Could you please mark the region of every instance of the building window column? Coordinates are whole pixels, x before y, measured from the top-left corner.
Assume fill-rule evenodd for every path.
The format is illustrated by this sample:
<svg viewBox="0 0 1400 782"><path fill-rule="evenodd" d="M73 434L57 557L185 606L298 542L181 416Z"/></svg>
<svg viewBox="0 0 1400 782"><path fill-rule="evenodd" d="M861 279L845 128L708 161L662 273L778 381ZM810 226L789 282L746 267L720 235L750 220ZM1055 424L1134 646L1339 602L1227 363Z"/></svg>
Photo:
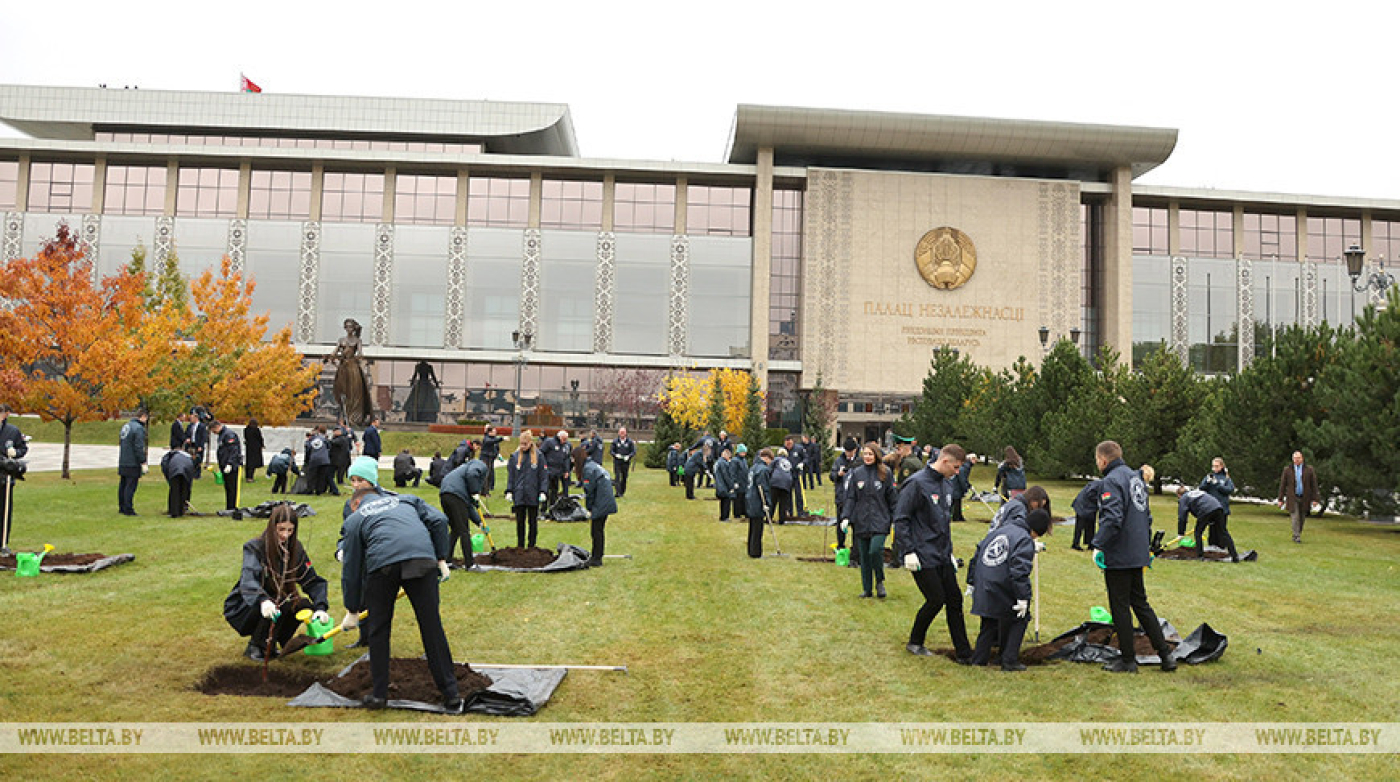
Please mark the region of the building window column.
<svg viewBox="0 0 1400 782"><path fill-rule="evenodd" d="M1184 365L1189 365L1189 273L1188 258L1175 254L1171 259L1171 331L1170 348L1178 357Z"/></svg>
<svg viewBox="0 0 1400 782"><path fill-rule="evenodd" d="M599 232L597 246L597 266L595 287L594 352L598 354L606 354L612 352L615 279L616 235L609 231ZM610 214L610 206L605 204L605 215Z"/></svg>
<svg viewBox="0 0 1400 782"><path fill-rule="evenodd" d="M373 276L373 289L371 323L371 344L384 345L388 343L388 332L389 316L392 300L392 281L394 246L394 226L390 223L381 223L376 226ZM385 197L386 211L392 210L392 198Z"/></svg>
<svg viewBox="0 0 1400 782"><path fill-rule="evenodd" d="M320 242L322 230L320 221L303 222L302 237L300 252L300 270L297 327L297 342L308 344L315 341L316 327L316 309L318 290L318 274Z"/></svg>
<svg viewBox="0 0 1400 782"><path fill-rule="evenodd" d="M680 357L686 353L688 336L687 332L689 288L689 243L688 236L678 235L672 239L670 265L669 345L668 354L673 357Z"/></svg>
<svg viewBox="0 0 1400 782"><path fill-rule="evenodd" d="M1252 261L1241 254L1237 258L1237 289L1238 371L1243 371L1251 364L1254 356L1254 318Z"/></svg>

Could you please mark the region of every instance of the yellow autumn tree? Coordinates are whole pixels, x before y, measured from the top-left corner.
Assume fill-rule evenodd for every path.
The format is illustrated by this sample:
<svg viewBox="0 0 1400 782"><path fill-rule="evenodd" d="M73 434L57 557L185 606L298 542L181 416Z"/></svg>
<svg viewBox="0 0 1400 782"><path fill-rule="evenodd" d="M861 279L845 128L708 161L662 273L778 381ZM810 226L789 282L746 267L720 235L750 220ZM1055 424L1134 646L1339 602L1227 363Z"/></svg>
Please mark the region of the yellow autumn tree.
<svg viewBox="0 0 1400 782"><path fill-rule="evenodd" d="M699 431L705 428L708 415L710 384L708 377L674 374L667 378L661 393L661 401L672 420L693 431Z"/></svg>
<svg viewBox="0 0 1400 782"><path fill-rule="evenodd" d="M744 370L732 369L712 370L712 375L717 376L723 399L723 429L738 435L743 429L750 383L750 373Z"/></svg>

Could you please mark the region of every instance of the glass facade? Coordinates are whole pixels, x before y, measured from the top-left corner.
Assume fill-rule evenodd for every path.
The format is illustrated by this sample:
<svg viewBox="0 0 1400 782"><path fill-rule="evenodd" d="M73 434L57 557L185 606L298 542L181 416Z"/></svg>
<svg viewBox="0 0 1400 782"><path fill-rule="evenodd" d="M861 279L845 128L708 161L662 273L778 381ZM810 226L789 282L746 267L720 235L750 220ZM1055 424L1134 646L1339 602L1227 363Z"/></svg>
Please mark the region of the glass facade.
<svg viewBox="0 0 1400 782"><path fill-rule="evenodd" d="M1188 209L1179 209L1181 255L1193 258L1234 258L1233 235L1233 213L1228 211L1215 211Z"/></svg>
<svg viewBox="0 0 1400 782"><path fill-rule="evenodd" d="M201 146L228 146L296 149L333 149L338 150L479 153L483 150L480 144L455 142L413 141L394 141L363 139L341 139L192 134L118 132L100 131L94 135L99 142Z"/></svg>
<svg viewBox="0 0 1400 782"><path fill-rule="evenodd" d="M318 343L334 344L344 335L343 320L354 318L362 328L362 338L369 343L373 308L373 271L376 228L372 225L328 224L323 227L318 268L315 336Z"/></svg>
<svg viewBox="0 0 1400 782"><path fill-rule="evenodd" d="M542 181L540 228L594 231L601 231L603 206L603 184L599 181L578 181L546 179Z"/></svg>
<svg viewBox="0 0 1400 782"><path fill-rule="evenodd" d="M1371 246L1366 249L1368 263L1385 262L1389 268L1393 269L1400 265L1400 222L1373 220Z"/></svg>
<svg viewBox="0 0 1400 782"><path fill-rule="evenodd" d="M1229 259L1192 259L1189 264L1188 293L1188 360L1196 370L1207 374L1232 373L1236 370L1238 357L1237 304L1237 263Z"/></svg>
<svg viewBox="0 0 1400 782"><path fill-rule="evenodd" d="M1168 342L1171 331L1171 311L1170 266L1162 262L1160 256L1134 256L1133 269L1133 317L1132 321L1133 337L1131 360L1133 366L1139 365L1146 356Z"/></svg>
<svg viewBox="0 0 1400 782"><path fill-rule="evenodd" d="M103 204L103 213L109 215L160 215L164 213L167 177L167 167L114 165L106 167Z"/></svg>
<svg viewBox="0 0 1400 782"><path fill-rule="evenodd" d="M773 201L769 307L769 360L797 360L799 356L799 317L801 296L802 239L804 194L801 190L774 189Z"/></svg>
<svg viewBox="0 0 1400 782"><path fill-rule="evenodd" d="M473 228L469 230L465 288L465 299L462 347L502 350L513 350L512 332L519 329L524 236L521 230Z"/></svg>
<svg viewBox="0 0 1400 782"><path fill-rule="evenodd" d="M688 322L688 346L686 354L692 356L728 358L746 358L750 355L749 339L752 263L752 241L746 238L702 237L691 236L690 241L690 276L687 308Z"/></svg>
<svg viewBox="0 0 1400 782"><path fill-rule="evenodd" d="M470 177L469 181L468 210L468 225L475 226L524 228L528 226L530 193L530 180L521 178Z"/></svg>
<svg viewBox="0 0 1400 782"><path fill-rule="evenodd" d="M308 171L290 171L252 170L250 176L248 217L254 219L281 220L306 220L310 218L312 199L312 174Z"/></svg>
<svg viewBox="0 0 1400 782"><path fill-rule="evenodd" d="M1297 260L1297 215L1288 215L1247 212L1243 215L1244 229L1244 257L1254 260Z"/></svg>
<svg viewBox="0 0 1400 782"><path fill-rule="evenodd" d="M1307 228L1307 260L1321 262L1342 263L1344 250L1349 246L1361 244L1361 223L1360 219L1332 217L1309 217L1306 222Z"/></svg>
<svg viewBox="0 0 1400 782"><path fill-rule="evenodd" d="M1164 207L1134 207L1132 211L1133 219L1133 251L1135 255L1169 255L1169 210Z"/></svg>
<svg viewBox="0 0 1400 782"><path fill-rule="evenodd" d="M619 232L673 234L675 225L675 206L676 188L674 184L652 184L616 182L614 197L614 231Z"/></svg>
<svg viewBox="0 0 1400 782"><path fill-rule="evenodd" d="M324 175L322 202L322 220L329 222L353 222L376 223L382 220L384 201L384 173L347 173L326 171Z"/></svg>
<svg viewBox="0 0 1400 782"><path fill-rule="evenodd" d="M19 167L18 161L10 161L0 160L0 209L14 209L18 203L18 189Z"/></svg>
<svg viewBox="0 0 1400 782"><path fill-rule="evenodd" d="M389 345L400 347L439 347L443 345L446 315L446 288L448 252L452 232L447 227L399 226L395 228L390 313Z"/></svg>
<svg viewBox="0 0 1400 782"><path fill-rule="evenodd" d="M455 221L457 180L455 176L410 175L400 174L395 177L395 223L430 225L453 225Z"/></svg>
<svg viewBox="0 0 1400 782"><path fill-rule="evenodd" d="M613 353L662 356L668 353L669 298L658 293L670 289L670 252L671 236L619 233L616 240L613 305Z"/></svg>
<svg viewBox="0 0 1400 782"><path fill-rule="evenodd" d="M1302 308L1301 265L1295 262L1267 262L1256 262L1253 266L1253 300L1255 324L1255 355L1269 355L1274 343L1274 335L1279 329L1302 323Z"/></svg>
<svg viewBox="0 0 1400 782"><path fill-rule="evenodd" d="M79 214L89 212L92 206L95 170L95 165L86 163L60 163L34 162L30 164L28 198L28 210L39 212L69 212Z"/></svg>
<svg viewBox="0 0 1400 782"><path fill-rule="evenodd" d="M536 337L537 349L558 352L592 352L597 258L597 235L589 233L558 231L544 231L542 239L540 277L539 322L540 333Z"/></svg>
<svg viewBox="0 0 1400 782"><path fill-rule="evenodd" d="M251 222L248 227L244 264L247 277L256 283L252 300L252 312L268 314L268 334L274 334L282 328L293 326L298 315L302 223L272 220Z"/></svg>
<svg viewBox="0 0 1400 782"><path fill-rule="evenodd" d="M208 218L228 218L236 216L239 178L238 169L181 167L178 173L178 184L176 202L176 216Z"/></svg>
<svg viewBox="0 0 1400 782"><path fill-rule="evenodd" d="M748 188L693 185L687 187L687 234L693 236L701 235L722 236L750 236L750 220L752 191Z"/></svg>

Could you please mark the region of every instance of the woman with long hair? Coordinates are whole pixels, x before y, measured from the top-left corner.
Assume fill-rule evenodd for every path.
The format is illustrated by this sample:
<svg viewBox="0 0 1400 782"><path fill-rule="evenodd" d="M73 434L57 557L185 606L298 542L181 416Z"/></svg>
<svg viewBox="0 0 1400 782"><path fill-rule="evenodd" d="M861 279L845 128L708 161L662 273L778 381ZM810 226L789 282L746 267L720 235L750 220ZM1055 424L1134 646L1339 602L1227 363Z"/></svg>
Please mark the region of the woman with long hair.
<svg viewBox="0 0 1400 782"><path fill-rule="evenodd" d="M508 473L505 498L512 505L516 520L517 546L521 548L534 547L537 539L539 509L546 496L548 484L548 472L530 429L521 433L518 447L507 463Z"/></svg>
<svg viewBox="0 0 1400 782"><path fill-rule="evenodd" d="M1027 485L1024 464L1022 459L1013 446L1006 446L1004 453L1004 459L998 468L993 488L1004 498L1008 499L1016 497L1024 492Z"/></svg>
<svg viewBox="0 0 1400 782"><path fill-rule="evenodd" d="M313 621L329 622L327 581L317 574L298 538L299 519L289 503L274 506L262 535L244 543L241 576L224 602L224 618L240 635L251 638L244 655L255 661L263 661L269 650L276 656L274 643L280 647L292 638L301 622L294 617L302 608L314 609ZM306 590L307 597L301 596L298 587Z"/></svg>
<svg viewBox="0 0 1400 782"><path fill-rule="evenodd" d="M885 598L883 559L884 544L890 532L898 494L895 490L892 471L882 460L881 448L871 440L862 449L860 455L861 463L844 478L844 501L841 510L841 530L853 532L853 547L857 550L863 590L860 598L872 598L872 583L878 598Z"/></svg>

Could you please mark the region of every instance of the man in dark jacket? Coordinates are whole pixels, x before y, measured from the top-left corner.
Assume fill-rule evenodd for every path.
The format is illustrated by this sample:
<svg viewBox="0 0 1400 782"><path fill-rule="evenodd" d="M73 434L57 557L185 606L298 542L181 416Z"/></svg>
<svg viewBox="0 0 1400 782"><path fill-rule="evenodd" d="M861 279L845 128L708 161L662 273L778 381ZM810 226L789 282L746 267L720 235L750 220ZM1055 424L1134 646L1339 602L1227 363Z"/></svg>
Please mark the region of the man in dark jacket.
<svg viewBox="0 0 1400 782"><path fill-rule="evenodd" d="M772 502L775 509L777 523L784 524L789 518L793 518L793 504L792 495L800 486L797 470L790 458L786 448L780 448L771 463L769 480L773 497Z"/></svg>
<svg viewBox="0 0 1400 782"><path fill-rule="evenodd" d="M859 443L852 437L847 437L843 442L843 453L834 460L830 475L834 489L834 507L838 509L844 507L845 497L845 478L848 472L852 471L858 464L856 453ZM846 532L838 523L836 535L838 548L845 548L846 542ZM859 567L859 562L853 557L848 563L848 567ZM857 552L853 546L852 553Z"/></svg>
<svg viewBox="0 0 1400 782"><path fill-rule="evenodd" d="M540 446L540 455L544 460L548 475L547 506L552 508L560 495L567 495L570 484L570 467L572 463L572 449L567 431L561 430L555 435L544 439Z"/></svg>
<svg viewBox="0 0 1400 782"><path fill-rule="evenodd" d="M288 472L300 476L301 472L296 463L292 448L284 448L281 452L273 457L270 461L267 468L267 475L274 477L274 483L272 489L273 494L281 493L285 494L287 490Z"/></svg>
<svg viewBox="0 0 1400 782"><path fill-rule="evenodd" d="M192 482L199 469L185 447L168 451L161 460L161 468L168 485L168 496L167 515L172 518L182 517L188 511Z"/></svg>
<svg viewBox="0 0 1400 782"><path fill-rule="evenodd" d="M801 517L805 512L805 497L803 491L803 478L808 470L806 462L807 453L804 445L797 442L793 436L789 435L784 440L783 450L778 453L778 460L786 459L790 466L793 481L787 498L787 511L780 521ZM781 461L775 461L775 470L782 470ZM780 495L780 509L783 500Z"/></svg>
<svg viewBox="0 0 1400 782"><path fill-rule="evenodd" d="M200 470L196 475L196 480L202 476L203 468L207 460L207 450L209 438L208 424L210 420L207 412L201 407L196 407L191 410L192 421L187 428L186 435L187 441L191 446L191 454Z"/></svg>
<svg viewBox="0 0 1400 782"><path fill-rule="evenodd" d="M16 460L25 458L28 448L28 441L17 427L9 421L11 409L8 405L0 405L0 456ZM0 509L0 526L4 526L0 533L0 551L10 553L8 546L13 513L15 474L8 470L0 474L0 502L5 503Z"/></svg>
<svg viewBox="0 0 1400 782"><path fill-rule="evenodd" d="M434 453L434 455L430 463L427 482L434 487L440 487L442 481L448 472L448 460L442 457L440 451ZM396 457L396 470L397 472L398 457ZM412 461L411 455L408 460Z"/></svg>
<svg viewBox="0 0 1400 782"><path fill-rule="evenodd" d="M702 449L693 447L688 454L684 463L682 476L686 491L686 499L691 500L696 499L694 489L700 484L701 476L705 473L706 467Z"/></svg>
<svg viewBox="0 0 1400 782"><path fill-rule="evenodd" d="M120 433L119 463L118 467L119 479L119 489L118 498L120 515L136 516L133 505L135 495L141 476L147 472L147 441L146 424L148 417L146 410L140 410L136 416L123 426Z"/></svg>
<svg viewBox="0 0 1400 782"><path fill-rule="evenodd" d="M605 445L601 437L597 434L596 430L591 430L588 435L581 444L588 459L600 465L602 464L605 447Z"/></svg>
<svg viewBox="0 0 1400 782"><path fill-rule="evenodd" d="M172 450L179 450L183 449L187 441L187 434L186 427L183 422L186 420L186 414L182 413L177 413L171 425L170 443L169 448Z"/></svg>
<svg viewBox="0 0 1400 782"><path fill-rule="evenodd" d="M1226 527L1226 518L1221 505L1213 496L1199 489L1188 490L1183 486L1179 486L1177 490L1179 508L1178 517L1178 530L1184 530L1190 515L1196 516L1197 520L1194 532L1194 541L1198 560L1205 556L1206 540L1201 536L1205 529L1210 528L1215 532L1214 536L1223 543L1230 555L1231 561L1237 563L1239 559L1234 542Z"/></svg>
<svg viewBox="0 0 1400 782"><path fill-rule="evenodd" d="M1313 507L1320 504L1320 496L1315 469L1310 465L1305 465L1302 451L1295 451L1292 455L1292 464L1284 468L1281 476L1278 500L1280 507L1286 509L1290 516L1292 527L1292 541L1300 544L1305 518Z"/></svg>
<svg viewBox="0 0 1400 782"><path fill-rule="evenodd" d="M370 420L363 434L361 455L376 459L381 458L382 444L379 427L380 421L375 415Z"/></svg>
<svg viewBox="0 0 1400 782"><path fill-rule="evenodd" d="M951 522L966 521L963 511L963 500L971 489L970 476L976 457L970 454L964 461L952 481L953 491L951 509Z"/></svg>
<svg viewBox="0 0 1400 782"><path fill-rule="evenodd" d="M500 446L505 439L497 435L497 431L495 425L487 425L480 444L479 458L489 469L485 494L489 496L494 490L496 464L500 451Z"/></svg>
<svg viewBox="0 0 1400 782"><path fill-rule="evenodd" d="M449 456L447 462L447 472L450 472L465 463L472 448L468 440L462 440Z"/></svg>
<svg viewBox="0 0 1400 782"><path fill-rule="evenodd" d="M1133 619L1134 614L1161 658L1163 672L1174 671L1177 664L1165 639L1157 615L1148 602L1143 579L1143 570L1151 562L1150 545L1152 520L1147 488L1140 474L1124 463L1121 446L1113 441L1103 441L1096 447L1096 463L1103 476L1099 502L1099 527L1091 545L1096 550L1095 559L1103 568L1109 603L1120 651L1120 658L1102 666L1106 671L1136 674L1137 664L1134 648Z"/></svg>
<svg viewBox="0 0 1400 782"><path fill-rule="evenodd" d="M770 449L762 448L748 474L748 491L745 501L745 509L749 520L747 540L747 553L750 558L762 558L762 542L765 523L770 519L774 508L773 494L770 480L771 474L771 465L775 457Z"/></svg>
<svg viewBox="0 0 1400 782"><path fill-rule="evenodd" d="M1101 492L1102 481L1097 478L1088 482L1075 498L1071 506L1076 516L1075 529L1071 548L1075 550L1082 550L1081 540L1088 545L1093 538L1096 530L1096 521L1099 510L1098 499Z"/></svg>
<svg viewBox="0 0 1400 782"><path fill-rule="evenodd" d="M807 463L812 471L812 473L815 483L815 487L820 487L823 483L823 471L822 467L826 448L823 443L814 438L810 438L807 446L808 450Z"/></svg>
<svg viewBox="0 0 1400 782"><path fill-rule="evenodd" d="M893 524L898 550L903 552L903 564L911 573L925 600L915 618L906 648L910 653L921 656L934 655L924 646L928 628L938 613L946 607L945 617L959 664L970 664L972 651L967 637L962 607L962 593L957 584L956 571L958 566L954 556L950 530L951 480L966 458L965 450L957 444L948 444L941 449L938 458L901 483Z"/></svg>
<svg viewBox="0 0 1400 782"><path fill-rule="evenodd" d="M748 450L746 444L740 443L735 446L734 454L731 458L730 465L731 484L735 490L731 504L731 514L736 519L747 518L746 507L746 500L748 489L749 464L746 457Z"/></svg>
<svg viewBox="0 0 1400 782"><path fill-rule="evenodd" d="M666 458L666 468L668 475L670 486L676 486L680 482L682 469L684 464L684 455L680 448L679 443L673 443L669 446Z"/></svg>
<svg viewBox="0 0 1400 782"><path fill-rule="evenodd" d="M719 458L714 467L715 493L720 505L720 513L719 520L723 522L729 519L733 500L737 490L733 481L732 468L732 453L727 449L722 449Z"/></svg>
<svg viewBox="0 0 1400 782"><path fill-rule="evenodd" d="M615 482L616 498L620 499L624 497L626 492L631 461L636 456L636 444L628 435L627 428L623 427L618 430L618 437L610 444L610 452L613 459Z"/></svg>
<svg viewBox="0 0 1400 782"><path fill-rule="evenodd" d="M1031 575L1037 551L1044 547L1036 541L1050 529L1050 516L1044 509L1035 509L1023 520L1017 519L989 532L978 546L969 564L967 581L972 590L972 613L981 617L981 625L972 659L973 666L985 666L990 660L991 647L995 644L1001 649L1000 664L1003 672L1025 672L1026 666L1019 661L1019 651L1028 622L1029 607L1032 595Z"/></svg>
<svg viewBox="0 0 1400 782"><path fill-rule="evenodd" d="M216 459L220 470L223 474L224 488L227 510L233 510L237 508L239 474L243 461L243 452L241 440L235 432L221 422L215 420L209 429L217 439Z"/></svg>
<svg viewBox="0 0 1400 782"><path fill-rule="evenodd" d="M587 459L579 467L579 480L584 490L585 506L589 513L591 525L591 548L588 563L589 567L602 567L605 554L605 528L608 517L618 512L611 478L603 468L595 461Z"/></svg>
<svg viewBox="0 0 1400 782"><path fill-rule="evenodd" d="M261 429L256 419L250 419L244 429L243 440L246 453L244 464L245 481L252 483L255 479L256 471L264 466L263 452L265 444Z"/></svg>
<svg viewBox="0 0 1400 782"><path fill-rule="evenodd" d="M363 635L369 647L372 692L362 703L369 708L384 708L387 704L391 653L390 638L396 594L401 587L413 607L431 674L443 697L443 705L450 713L462 710L452 657L439 612L439 582L449 579L448 557L449 529L446 516L414 495L385 495L377 492L377 463L362 456L348 471L355 494L342 529L342 586L347 613L340 626L348 630L359 625L358 611L369 610Z"/></svg>
<svg viewBox="0 0 1400 782"><path fill-rule="evenodd" d="M329 451L325 425L321 424L308 434L305 446L304 463L306 465L311 492L318 496L328 492L338 496L339 492L330 473L331 469Z"/></svg>
<svg viewBox="0 0 1400 782"><path fill-rule="evenodd" d="M441 506L449 522L450 534L448 551L450 560L459 539L463 541L463 558L466 566L471 568L473 561L470 524L482 527L482 520L478 510L481 495L484 491L489 470L485 463L469 455L466 462L446 475L441 484L439 497Z"/></svg>
<svg viewBox="0 0 1400 782"><path fill-rule="evenodd" d="M406 487L411 480L413 487L418 487L422 474L421 468L417 468L415 460L409 449L405 448L395 456L393 463L393 471L395 486L399 488ZM444 476L440 476L436 485L440 486ZM430 478L429 484L433 483Z"/></svg>
<svg viewBox="0 0 1400 782"><path fill-rule="evenodd" d="M353 459L352 452L352 443L349 432L345 426L341 425L335 428L329 441L329 459L332 470L331 483L338 488L346 483L346 472Z"/></svg>

